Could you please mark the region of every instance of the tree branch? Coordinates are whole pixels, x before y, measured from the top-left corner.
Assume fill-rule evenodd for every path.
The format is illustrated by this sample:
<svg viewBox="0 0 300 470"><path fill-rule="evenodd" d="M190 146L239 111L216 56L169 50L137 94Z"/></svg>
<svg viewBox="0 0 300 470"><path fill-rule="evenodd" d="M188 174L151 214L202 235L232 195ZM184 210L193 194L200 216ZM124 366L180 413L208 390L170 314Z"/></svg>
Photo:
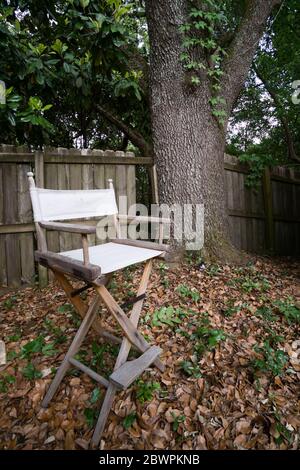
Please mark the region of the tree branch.
<svg viewBox="0 0 300 470"><path fill-rule="evenodd" d="M119 130L123 132L134 145L138 147L142 154L147 157L152 155L152 147L144 138L140 133L125 123L120 119L114 115L109 111L105 109L99 105L97 105L97 109L102 116L106 119L112 124L116 126Z"/></svg>
<svg viewBox="0 0 300 470"><path fill-rule="evenodd" d="M300 159L296 152L293 139L292 134L290 130L288 120L283 114L280 110L282 111L282 107L276 94L268 82L261 74L258 69L254 65L254 70L259 78L263 84L266 90L272 99L275 105L278 118L280 121L284 130L285 138L288 149L289 158L294 161L300 162Z"/></svg>
<svg viewBox="0 0 300 470"><path fill-rule="evenodd" d="M228 50L228 54L223 64L223 70L224 74L222 84L223 95L227 103L227 113L230 114L247 77L252 61L260 39L262 36L266 26L268 18L275 6L280 4L283 0L248 0L246 10L244 15Z"/></svg>

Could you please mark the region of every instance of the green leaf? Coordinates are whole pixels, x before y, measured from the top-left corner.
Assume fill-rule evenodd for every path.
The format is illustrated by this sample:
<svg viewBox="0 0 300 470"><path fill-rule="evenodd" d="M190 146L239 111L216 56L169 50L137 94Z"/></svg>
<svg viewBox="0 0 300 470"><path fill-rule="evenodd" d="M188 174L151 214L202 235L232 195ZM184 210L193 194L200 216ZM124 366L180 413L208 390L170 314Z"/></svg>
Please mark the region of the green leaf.
<svg viewBox="0 0 300 470"><path fill-rule="evenodd" d="M135 420L136 420L137 414L136 416L136 412L132 412L124 418L123 422L123 426L126 430L130 428Z"/></svg>
<svg viewBox="0 0 300 470"><path fill-rule="evenodd" d="M42 373L37 369L36 368L33 363L28 363L26 367L22 370L23 376L30 380L32 380L37 379L42 377Z"/></svg>
<svg viewBox="0 0 300 470"><path fill-rule="evenodd" d="M80 0L80 3L83 8L85 8L89 5L90 1L91 0Z"/></svg>
<svg viewBox="0 0 300 470"><path fill-rule="evenodd" d="M98 402L101 397L101 392L99 388L94 388L91 395L90 402L92 404L94 404Z"/></svg>

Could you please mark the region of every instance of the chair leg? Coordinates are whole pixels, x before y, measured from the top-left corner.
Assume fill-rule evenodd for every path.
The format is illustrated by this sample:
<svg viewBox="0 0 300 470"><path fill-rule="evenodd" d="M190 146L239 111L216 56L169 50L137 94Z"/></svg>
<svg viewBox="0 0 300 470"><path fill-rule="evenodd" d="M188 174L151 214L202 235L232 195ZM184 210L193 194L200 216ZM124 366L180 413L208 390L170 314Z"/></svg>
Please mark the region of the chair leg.
<svg viewBox="0 0 300 470"><path fill-rule="evenodd" d="M103 402L96 426L92 438L92 446L98 446L109 414L112 406L115 395L118 389L115 385L111 383L108 388ZM132 345L128 339L124 338L121 345L114 369L115 371L126 362L130 349ZM148 260L145 266L140 285L138 290L137 295L141 295L146 292L152 267L152 260ZM144 300L143 298L134 305L130 315L130 320L134 327L137 327L138 323Z"/></svg>
<svg viewBox="0 0 300 470"><path fill-rule="evenodd" d="M100 299L97 297L95 297L90 306L77 332L65 357L59 368L56 373L55 377L52 382L42 403L42 407L46 408L56 392L66 373L71 365L69 359L75 355L78 351L85 337L93 323L95 319L96 314L100 304Z"/></svg>
<svg viewBox="0 0 300 470"><path fill-rule="evenodd" d="M99 286L94 287L110 312L119 324L131 344L135 346L143 353L150 348L150 344L146 341L142 335L120 307L108 291L105 286ZM164 372L164 366L160 360L156 359L154 362L155 366L161 371Z"/></svg>
<svg viewBox="0 0 300 470"><path fill-rule="evenodd" d="M79 295L74 297L70 296L74 289L68 280L65 275L58 271L53 270L55 277L65 292L68 299L72 304L74 308L81 317L84 318L86 314L87 310L87 306L80 297ZM92 326L95 331L101 335L102 329L100 321L96 318Z"/></svg>

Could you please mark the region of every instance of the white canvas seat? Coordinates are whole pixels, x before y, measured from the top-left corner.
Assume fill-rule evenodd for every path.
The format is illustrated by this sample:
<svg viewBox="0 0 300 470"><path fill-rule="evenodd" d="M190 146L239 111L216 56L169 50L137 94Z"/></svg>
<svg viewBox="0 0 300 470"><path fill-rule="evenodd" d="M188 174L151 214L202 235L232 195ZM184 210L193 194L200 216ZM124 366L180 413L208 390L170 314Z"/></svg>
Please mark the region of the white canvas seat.
<svg viewBox="0 0 300 470"><path fill-rule="evenodd" d="M164 252L156 250L125 245L117 243L110 242L100 245L89 247L89 258L91 264L99 266L101 269L101 274L108 274L134 264L142 262L155 257L159 256ZM79 261L83 261L83 253L82 249L78 249L59 253L60 254Z"/></svg>

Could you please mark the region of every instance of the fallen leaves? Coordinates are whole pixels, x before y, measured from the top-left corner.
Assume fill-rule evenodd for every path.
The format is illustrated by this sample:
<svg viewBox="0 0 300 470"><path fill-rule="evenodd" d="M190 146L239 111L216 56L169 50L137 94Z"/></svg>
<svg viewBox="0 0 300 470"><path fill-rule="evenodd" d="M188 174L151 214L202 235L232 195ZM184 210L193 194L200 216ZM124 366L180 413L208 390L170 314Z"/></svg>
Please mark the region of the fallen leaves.
<svg viewBox="0 0 300 470"><path fill-rule="evenodd" d="M289 323L283 314L277 314L273 307L280 300L293 296L298 304L300 296L295 264L282 261L276 262L260 258L251 266L243 271L229 266L198 269L197 265L187 264L173 271L164 269L156 264L140 325L141 332L149 337L149 341L163 348L162 360L167 366L163 375L152 367L128 389L117 394L100 445L100 449L174 449L191 450L220 449L299 449L300 412L299 406L300 352L299 325ZM4 312L0 335L5 342L9 362L0 371L0 447L6 449L88 449L94 425L105 391L95 390L95 383L88 377L71 369L47 409L40 409L41 401L78 327L78 318L59 289L52 285L45 289L27 288L14 294L14 302L9 302L9 293L0 300ZM115 346L103 346L91 330L80 352L82 361L88 364L92 361L99 373L110 375L118 351ZM255 352L256 345L262 348L267 337L270 342L276 360L276 351L282 350L288 359L280 375L274 376L268 370L254 369L255 360L266 352ZM122 302L138 282L141 271L139 267L119 279L123 292L112 292ZM105 314L108 329L113 330L114 325L110 315ZM22 372L29 364L33 372L27 378ZM181 366L182 362L188 363L187 374ZM218 331L218 341L208 343L210 337L215 338ZM160 383L160 388L152 384Z"/></svg>

